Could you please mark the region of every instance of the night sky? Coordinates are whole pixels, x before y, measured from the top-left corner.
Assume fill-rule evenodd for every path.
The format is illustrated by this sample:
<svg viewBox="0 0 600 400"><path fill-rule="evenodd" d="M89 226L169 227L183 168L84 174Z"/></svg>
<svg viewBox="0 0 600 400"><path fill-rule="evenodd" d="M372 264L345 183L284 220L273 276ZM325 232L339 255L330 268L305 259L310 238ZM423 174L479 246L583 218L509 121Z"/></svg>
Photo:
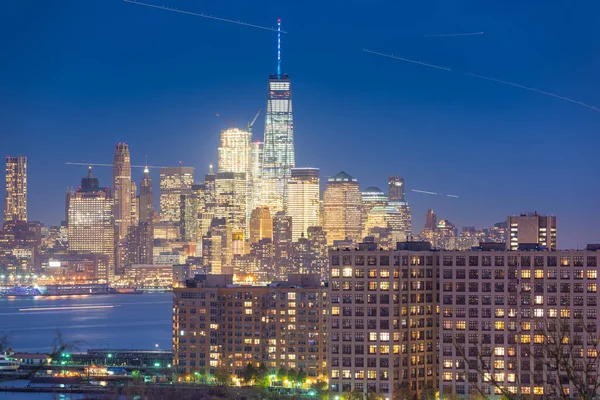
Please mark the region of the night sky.
<svg viewBox="0 0 600 400"><path fill-rule="evenodd" d="M379 0L327 1L156 0L156 4L274 27L279 16L287 33L283 37L282 70L292 78L297 166L321 167L322 181L343 169L360 180L361 188L374 185L386 190L387 175L403 174L408 188L460 195L458 199L411 193L406 197L413 208L413 232L422 230L426 208L434 208L439 219L447 218L458 226L489 226L511 214L529 211L558 215L559 248L575 248L600 241L598 203L600 188L598 160L600 113L582 106L521 89L466 76L462 71L491 76L600 106L599 1L406 1ZM113 0L3 0L0 21L0 130L2 155L29 156L29 219L56 225L64 216L64 193L67 187L77 187L87 168L64 165L68 161L111 163L116 142L128 142L134 163L169 166L180 163L196 167L196 178L201 181L209 163L216 163L220 130L232 119L241 127L266 105L267 76L276 70L276 37L273 32L164 11ZM365 53L364 48L452 68L452 73ZM481 32L485 35L457 37L423 37L427 34ZM95 168L102 185L110 185L111 168ZM264 113L255 126L254 139L262 139ZM133 176L139 185L142 170L135 170ZM153 171L154 185L158 189L158 171Z"/></svg>

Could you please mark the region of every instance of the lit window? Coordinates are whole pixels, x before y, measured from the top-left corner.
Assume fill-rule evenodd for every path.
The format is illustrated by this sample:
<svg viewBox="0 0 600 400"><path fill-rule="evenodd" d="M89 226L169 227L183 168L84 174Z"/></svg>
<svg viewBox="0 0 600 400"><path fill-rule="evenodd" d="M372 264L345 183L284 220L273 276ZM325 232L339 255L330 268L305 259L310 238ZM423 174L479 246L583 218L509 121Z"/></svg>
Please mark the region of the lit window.
<svg viewBox="0 0 600 400"><path fill-rule="evenodd" d="M494 368L499 369L503 369L504 367L504 360L500 359L496 359L495 361L494 359Z"/></svg>
<svg viewBox="0 0 600 400"><path fill-rule="evenodd" d="M390 284L390 283L386 281L384 282L380 282L380 290L385 290L385 291L389 290Z"/></svg>
<svg viewBox="0 0 600 400"><path fill-rule="evenodd" d="M443 328L447 330L451 330L453 326L453 321L449 320L444 320L443 324Z"/></svg>
<svg viewBox="0 0 600 400"><path fill-rule="evenodd" d="M340 269L338 268L334 268L332 269L331 270L331 276L334 277L340 277Z"/></svg>
<svg viewBox="0 0 600 400"><path fill-rule="evenodd" d="M452 381L453 376L452 372L443 372L443 381Z"/></svg>
<svg viewBox="0 0 600 400"><path fill-rule="evenodd" d="M368 370L367 373L367 378L370 379L376 379L377 375L375 370Z"/></svg>
<svg viewBox="0 0 600 400"><path fill-rule="evenodd" d="M560 317L563 318L570 318L570 309L561 309L560 312Z"/></svg>
<svg viewBox="0 0 600 400"><path fill-rule="evenodd" d="M339 316L340 314L340 307L338 306L334 306L333 305L331 314L335 316Z"/></svg>
<svg viewBox="0 0 600 400"><path fill-rule="evenodd" d="M597 356L597 350L594 348L588 348L587 351L587 357L592 358L598 357Z"/></svg>
<svg viewBox="0 0 600 400"><path fill-rule="evenodd" d="M465 330L466 328L466 321L462 320L463 321L456 321L456 329L459 330Z"/></svg>
<svg viewBox="0 0 600 400"><path fill-rule="evenodd" d="M526 344L530 343L531 342L531 338L530 335L526 334L521 334L520 337L520 342Z"/></svg>
<svg viewBox="0 0 600 400"><path fill-rule="evenodd" d="M557 310L555 309L548 309L548 317L552 318L556 318L557 316Z"/></svg>
<svg viewBox="0 0 600 400"><path fill-rule="evenodd" d="M534 303L537 305L543 305L544 301L544 297L541 295L536 295L534 298Z"/></svg>
<svg viewBox="0 0 600 400"><path fill-rule="evenodd" d="M343 269L343 277L352 277L352 268L348 267Z"/></svg>
<svg viewBox="0 0 600 400"><path fill-rule="evenodd" d="M495 321L494 326L495 324L495 330L504 330L505 325L504 321Z"/></svg>
<svg viewBox="0 0 600 400"><path fill-rule="evenodd" d="M524 278L530 278L531 276L531 271L529 270L521 270L521 277ZM338 272L339 274L339 269Z"/></svg>
<svg viewBox="0 0 600 400"><path fill-rule="evenodd" d="M389 341L390 337L389 332L382 332L379 334L380 338L379 336L380 341Z"/></svg>
<svg viewBox="0 0 600 400"><path fill-rule="evenodd" d="M544 390L543 387L536 386L535 388L534 386L533 394L536 395L542 395L544 394Z"/></svg>
<svg viewBox="0 0 600 400"><path fill-rule="evenodd" d="M536 308L535 310L534 308L534 317L543 317L544 315L544 310L540 308Z"/></svg>
<svg viewBox="0 0 600 400"><path fill-rule="evenodd" d="M446 368L452 368L452 360L446 359L444 359L443 362L443 367Z"/></svg>
<svg viewBox="0 0 600 400"><path fill-rule="evenodd" d="M597 277L597 270L588 270L587 273L587 278L590 279L596 279Z"/></svg>
<svg viewBox="0 0 600 400"><path fill-rule="evenodd" d="M596 293L597 289L597 284L595 283L588 283L587 285L587 289L588 293Z"/></svg>
<svg viewBox="0 0 600 400"><path fill-rule="evenodd" d="M540 334L536 334L535 336L534 334L534 343L544 343L544 335Z"/></svg>
<svg viewBox="0 0 600 400"><path fill-rule="evenodd" d="M384 345L380 346L380 354L389 354L389 346L387 345Z"/></svg>
<svg viewBox="0 0 600 400"><path fill-rule="evenodd" d="M494 352L495 355L498 356L504 356L505 352L505 348L503 347L495 347Z"/></svg>
<svg viewBox="0 0 600 400"><path fill-rule="evenodd" d="M340 372L339 370L331 370L331 377L335 379L339 378Z"/></svg>
<svg viewBox="0 0 600 400"><path fill-rule="evenodd" d="M375 332L370 332L369 335L369 341L377 341L377 333Z"/></svg>
<svg viewBox="0 0 600 400"><path fill-rule="evenodd" d="M544 277L544 271L541 269L536 269L534 272L534 277L537 279L543 279Z"/></svg>
<svg viewBox="0 0 600 400"><path fill-rule="evenodd" d="M497 382L503 382L504 380L504 373L495 373L494 376L494 380Z"/></svg>

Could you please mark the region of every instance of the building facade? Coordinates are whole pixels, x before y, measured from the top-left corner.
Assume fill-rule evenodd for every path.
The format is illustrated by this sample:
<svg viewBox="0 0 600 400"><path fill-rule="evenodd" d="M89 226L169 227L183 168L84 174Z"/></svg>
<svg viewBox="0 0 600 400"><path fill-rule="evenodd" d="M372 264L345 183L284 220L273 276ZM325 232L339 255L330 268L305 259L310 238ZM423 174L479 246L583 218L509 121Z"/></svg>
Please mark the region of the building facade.
<svg viewBox="0 0 600 400"><path fill-rule="evenodd" d="M362 200L358 180L343 171L329 178L325 189L323 203L323 226L327 236L327 240L330 245L335 241L348 239L357 242L361 242L362 224Z"/></svg>
<svg viewBox="0 0 600 400"><path fill-rule="evenodd" d="M256 367L264 363L272 375L280 368L302 370L311 378L324 378L326 374L325 318L326 302L326 289L321 286L319 277L312 275L294 275L286 282L274 282L267 286L253 286L233 285L233 275L209 275L200 277L190 287L174 289L173 320L173 331L174 371L182 376L198 374L200 381L211 382L218 368L226 368L235 377L240 377L243 370L249 363Z"/></svg>
<svg viewBox="0 0 600 400"><path fill-rule="evenodd" d="M194 182L194 167L181 167L168 167L160 169L160 220L164 222L174 222L179 223L180 219L180 195L191 193L191 188Z"/></svg>
<svg viewBox="0 0 600 400"><path fill-rule="evenodd" d="M507 226L509 230L509 241L507 241L507 249L513 250L517 250L521 244L538 245L553 250L557 250L557 225L556 216L542 216L535 213L529 213L516 216L509 216L507 222Z"/></svg>
<svg viewBox="0 0 600 400"><path fill-rule="evenodd" d="M436 268L433 255L415 254L408 250L379 250L375 244L359 244L359 248L330 250L329 311L330 317L328 327L328 363L330 396L340 396L345 392L375 393L387 398L400 398L400 392L421 393L426 390L435 390L437 386L437 305Z"/></svg>
<svg viewBox="0 0 600 400"><path fill-rule="evenodd" d="M320 194L319 169L315 168L291 168L291 176L288 182L286 205L286 214L292 218L292 237L293 241L297 241L302 236L306 238L308 228L312 226L318 226L320 217Z"/></svg>
<svg viewBox="0 0 600 400"><path fill-rule="evenodd" d="M115 149L113 164L113 212L115 231L114 235L115 245L115 265L118 269L122 267L125 260L125 252L118 250L123 248L120 243L127 235L130 227L138 224L134 222L135 216L132 210L137 210L137 206L135 203L135 186L131 179L131 172L130 153L127 143L118 143Z"/></svg>
<svg viewBox="0 0 600 400"><path fill-rule="evenodd" d="M27 221L27 158L21 156L17 157L6 157L6 195L4 205L4 222L15 221Z"/></svg>

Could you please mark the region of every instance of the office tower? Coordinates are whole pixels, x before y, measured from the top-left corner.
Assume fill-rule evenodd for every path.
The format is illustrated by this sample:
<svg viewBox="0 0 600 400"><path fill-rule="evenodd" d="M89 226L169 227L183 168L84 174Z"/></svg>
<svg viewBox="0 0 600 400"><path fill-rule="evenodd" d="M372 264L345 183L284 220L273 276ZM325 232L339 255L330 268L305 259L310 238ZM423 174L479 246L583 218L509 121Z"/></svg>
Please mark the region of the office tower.
<svg viewBox="0 0 600 400"><path fill-rule="evenodd" d="M187 375L196 376L198 383L209 383L214 380L216 371L223 367L238 380L249 363L256 367L263 364L273 376L281 368L298 372L302 370L310 380L326 380L325 355L325 288L320 284L318 275L293 275L285 282L277 282L267 286L234 285L232 275L207 275L197 277L191 287L173 289L173 372L182 376ZM253 322L228 321L232 315L250 318Z"/></svg>
<svg viewBox="0 0 600 400"><path fill-rule="evenodd" d="M425 230L435 230L437 227L437 220L436 215L433 210L434 209L429 209L426 215L426 219L425 226L424 225Z"/></svg>
<svg viewBox="0 0 600 400"><path fill-rule="evenodd" d="M306 237L308 226L319 226L320 210L320 198L319 169L315 168L291 168L291 176L288 182L288 186L286 204L286 214L292 218L292 240L296 241L303 235Z"/></svg>
<svg viewBox="0 0 600 400"><path fill-rule="evenodd" d="M71 197L69 202L68 249L72 251L81 251L94 253L105 254L109 256L109 274L112 279L114 273L115 261L115 243L114 236L115 232L113 212L113 200L109 188L100 188L97 178L93 178L91 166L87 178L82 179L81 186Z"/></svg>
<svg viewBox="0 0 600 400"><path fill-rule="evenodd" d="M405 202L405 195L404 178L400 176L389 176L388 181L388 200L391 202Z"/></svg>
<svg viewBox="0 0 600 400"><path fill-rule="evenodd" d="M271 238L264 238L255 243L251 244L250 255L256 259L257 268L252 273L256 282L261 282L265 283L270 281L277 277L277 274L275 270L274 257L274 246Z"/></svg>
<svg viewBox="0 0 600 400"><path fill-rule="evenodd" d="M282 279L290 273L292 262L291 263L292 245L292 232L293 222L290 216L287 216L282 210L274 215L273 222L273 234L274 256L274 262L277 272Z"/></svg>
<svg viewBox="0 0 600 400"><path fill-rule="evenodd" d="M214 213L214 209L216 205L216 176L213 169L212 163L209 167L209 172L205 176L204 188L205 192L205 211L209 213Z"/></svg>
<svg viewBox="0 0 600 400"><path fill-rule="evenodd" d="M329 178L325 189L323 203L323 226L327 236L328 245L332 245L334 241L348 239L355 242L359 242L361 238L362 206L361 194L359 188L359 183L356 179L343 171Z"/></svg>
<svg viewBox="0 0 600 400"><path fill-rule="evenodd" d="M129 232L127 238L127 264L128 266L136 264L153 264L153 253L154 231L152 222L139 222L138 226L133 226L129 228Z"/></svg>
<svg viewBox="0 0 600 400"><path fill-rule="evenodd" d="M168 167L160 169L160 220L166 222L174 222L179 223L180 219L180 195L190 193L192 185L194 182L194 167L180 167Z"/></svg>
<svg viewBox="0 0 600 400"><path fill-rule="evenodd" d="M237 230L246 230L246 208L247 192L246 173L222 172L217 172L215 182L215 209L214 213L216 218L224 218L232 229Z"/></svg>
<svg viewBox="0 0 600 400"><path fill-rule="evenodd" d="M363 209L365 213L368 213L372 207L379 206L383 206L387 205L388 198L382 190L377 187L371 186L361 191L361 197L363 205Z"/></svg>
<svg viewBox="0 0 600 400"><path fill-rule="evenodd" d="M329 262L327 241L325 232L321 226L314 226L307 229L307 237L309 241L310 250L313 258L313 267L316 272L317 270L323 280L328 279L329 269Z"/></svg>
<svg viewBox="0 0 600 400"><path fill-rule="evenodd" d="M220 146L218 149L218 172L224 172L243 173L249 176L250 170L250 160L251 138L251 132L237 128L231 127L221 131L220 140Z"/></svg>
<svg viewBox="0 0 600 400"><path fill-rule="evenodd" d="M251 196L249 202L249 209L253 210L262 204L262 183L263 161L263 142L259 141L256 141L251 144L250 159L250 187L249 196Z"/></svg>
<svg viewBox="0 0 600 400"><path fill-rule="evenodd" d="M6 157L6 194L4 206L4 222L13 221L27 221L27 158L22 156L17 157Z"/></svg>
<svg viewBox="0 0 600 400"><path fill-rule="evenodd" d="M126 259L126 246L125 239L131 226L136 226L133 221L137 208L132 200L135 200L134 184L131 179L131 172L130 153L127 143L118 143L115 149L113 164L113 205L115 253L115 266L117 273L122 272Z"/></svg>
<svg viewBox="0 0 600 400"><path fill-rule="evenodd" d="M214 218L207 233L203 238L202 250L203 259L203 263L209 273L214 274L218 274L222 273L224 267L232 266L233 255L232 250L232 229L226 222L224 218Z"/></svg>
<svg viewBox="0 0 600 400"><path fill-rule="evenodd" d="M346 391L366 395L371 393L390 399L416 398L429 386L434 392L437 385L437 292L435 278L434 256L417 253L409 258L409 251L381 250L373 243L360 243L357 249L337 249L330 252L330 275L328 289L329 306L328 345L328 359L330 398L336 398ZM400 396L400 390L411 390L411 395Z"/></svg>
<svg viewBox="0 0 600 400"><path fill-rule="evenodd" d="M252 211L249 225L250 227L249 232L249 236L250 244L254 244L263 239L267 238L272 240L273 236L273 220L269 211L268 207L258 207Z"/></svg>
<svg viewBox="0 0 600 400"><path fill-rule="evenodd" d="M193 242L198 241L199 222L198 218L199 206L199 198L197 193L192 193L190 190L190 193L182 194L180 196L180 236L182 241Z"/></svg>
<svg viewBox="0 0 600 400"><path fill-rule="evenodd" d="M598 317L600 309L598 286L598 259L600 255L597 251L504 251L503 244L483 245L476 251L459 251L431 252L426 257L440 259L440 322L439 387L441 395L452 393L462 398L473 397L481 393L494 394L497 386L508 392L519 393L520 398L585 398L579 390L591 383L596 388L598 364ZM595 377L586 383L588 378L590 373Z"/></svg>
<svg viewBox="0 0 600 400"><path fill-rule="evenodd" d="M148 166L144 170L143 177L140 184L139 205L139 223L149 223L153 222L155 209L154 204L154 198L152 186L152 180L150 176Z"/></svg>
<svg viewBox="0 0 600 400"><path fill-rule="evenodd" d="M522 214L518 216L508 216L507 225L510 230L510 242L507 242L507 249L514 250L519 249L519 246L524 244L529 245L537 245L545 247L551 250L557 250L557 225L556 216L542 216L535 213Z"/></svg>
<svg viewBox="0 0 600 400"><path fill-rule="evenodd" d="M280 33L278 33L278 57L277 74L270 76L268 84L268 95L264 134L262 203L270 208L271 213L275 213L284 209L287 181L291 175L291 170L295 165L294 136L292 109L291 82L288 74L281 74L280 41Z"/></svg>

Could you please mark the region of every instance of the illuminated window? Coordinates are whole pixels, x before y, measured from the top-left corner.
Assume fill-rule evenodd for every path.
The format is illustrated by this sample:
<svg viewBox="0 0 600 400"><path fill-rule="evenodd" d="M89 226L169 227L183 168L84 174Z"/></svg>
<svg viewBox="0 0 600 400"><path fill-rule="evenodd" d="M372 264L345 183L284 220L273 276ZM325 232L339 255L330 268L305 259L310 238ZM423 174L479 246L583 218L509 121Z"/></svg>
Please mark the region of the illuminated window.
<svg viewBox="0 0 600 400"><path fill-rule="evenodd" d="M516 374L514 373L508 373L507 376L507 381L510 382L515 382L516 380ZM516 391L516 387L510 387L515 391L511 391L511 393L515 393Z"/></svg>
<svg viewBox="0 0 600 400"><path fill-rule="evenodd" d="M536 386L535 388L534 386L533 393L535 395L542 395L544 394L544 390L543 387Z"/></svg>
<svg viewBox="0 0 600 400"><path fill-rule="evenodd" d="M389 290L390 286L390 283L386 281L384 282L380 282L380 290L385 290L385 291Z"/></svg>
<svg viewBox="0 0 600 400"><path fill-rule="evenodd" d="M521 334L520 337L520 342L526 344L530 343L531 342L531 338L530 335L526 334Z"/></svg>
<svg viewBox="0 0 600 400"><path fill-rule="evenodd" d="M570 309L561 309L560 312L560 317L563 318L570 318Z"/></svg>
<svg viewBox="0 0 600 400"><path fill-rule="evenodd" d="M335 379L339 378L340 374L340 371L338 370L331 370L331 376L334 380Z"/></svg>
<svg viewBox="0 0 600 400"><path fill-rule="evenodd" d="M463 321L456 321L456 329L459 330L465 330L466 328L466 321L462 320Z"/></svg>
<svg viewBox="0 0 600 400"><path fill-rule="evenodd" d="M340 314L340 307L338 306L334 306L333 305L331 314L334 316L339 316Z"/></svg>
<svg viewBox="0 0 600 400"><path fill-rule="evenodd" d="M390 339L390 337L389 332L380 332L379 337L380 341L389 341Z"/></svg>
<svg viewBox="0 0 600 400"><path fill-rule="evenodd" d="M494 359L494 368L499 369L503 369L504 367L504 360L500 359L496 359L495 361Z"/></svg>
<svg viewBox="0 0 600 400"><path fill-rule="evenodd" d="M588 279L596 279L597 277L597 270L587 270L587 271L586 275Z"/></svg>
<svg viewBox="0 0 600 400"><path fill-rule="evenodd" d="M535 310L534 308L534 317L543 317L544 315L544 310L540 308L536 308Z"/></svg>
<svg viewBox="0 0 600 400"><path fill-rule="evenodd" d="M364 371L362 370L360 371L356 371L355 374L355 379L364 379Z"/></svg>
<svg viewBox="0 0 600 400"><path fill-rule="evenodd" d="M596 293L597 289L597 284L595 283L588 283L587 285L587 289L588 293Z"/></svg>
<svg viewBox="0 0 600 400"><path fill-rule="evenodd" d="M543 279L544 277L544 271L541 269L536 269L534 272L534 278L539 279Z"/></svg>
<svg viewBox="0 0 600 400"><path fill-rule="evenodd" d="M494 350L494 354L497 356L504 356L505 352L505 348L503 347L495 347Z"/></svg>
<svg viewBox="0 0 600 400"><path fill-rule="evenodd" d="M592 358L598 357L597 356L597 350L594 348L588 348L587 351L587 357Z"/></svg>
<svg viewBox="0 0 600 400"><path fill-rule="evenodd" d="M528 321L522 321L521 324L521 329L524 331L529 331L531 328L531 323Z"/></svg>
<svg viewBox="0 0 600 400"><path fill-rule="evenodd" d="M385 268L387 269L381 269L380 272L380 277L383 278L388 278L390 275L389 269Z"/></svg>
<svg viewBox="0 0 600 400"><path fill-rule="evenodd" d="M387 345L384 345L380 346L380 354L389 354L390 350L389 352L389 346Z"/></svg>
<svg viewBox="0 0 600 400"><path fill-rule="evenodd" d="M497 382L503 382L504 380L504 373L495 373L494 376L494 380Z"/></svg>
<svg viewBox="0 0 600 400"><path fill-rule="evenodd" d="M377 375L375 370L368 370L367 373L367 378L370 379L376 379Z"/></svg>
<svg viewBox="0 0 600 400"><path fill-rule="evenodd" d="M350 379L351 377L350 370L342 370L342 378L345 379Z"/></svg>
<svg viewBox="0 0 600 400"><path fill-rule="evenodd" d="M352 277L352 268L348 267L343 269L343 277Z"/></svg>
<svg viewBox="0 0 600 400"><path fill-rule="evenodd" d="M443 328L446 329L452 329L453 327L453 321L449 320L444 320L443 323Z"/></svg>
<svg viewBox="0 0 600 400"><path fill-rule="evenodd" d="M332 269L331 270L331 276L334 277L340 277L340 269L338 268L334 268Z"/></svg>
<svg viewBox="0 0 600 400"><path fill-rule="evenodd" d="M369 345L368 350L368 354L376 354L377 352L377 346L375 345Z"/></svg>
<svg viewBox="0 0 600 400"><path fill-rule="evenodd" d="M544 335L540 334L536 334L535 336L534 334L534 343L544 343Z"/></svg>
<svg viewBox="0 0 600 400"><path fill-rule="evenodd" d="M443 361L443 367L446 368L452 368L452 361L453 360L445 359Z"/></svg>
<svg viewBox="0 0 600 400"><path fill-rule="evenodd" d="M495 321L494 326L495 326L495 330L504 330L505 325L504 321Z"/></svg>
<svg viewBox="0 0 600 400"><path fill-rule="evenodd" d="M544 296L540 295L536 295L534 298L534 304L539 305L543 305L544 301Z"/></svg>
<svg viewBox="0 0 600 400"><path fill-rule="evenodd" d="M548 317L552 318L556 318L557 316L557 310L555 309L548 309Z"/></svg>
<svg viewBox="0 0 600 400"><path fill-rule="evenodd" d="M371 281L370 281L368 286L368 290L370 291L374 291L377 290L377 282Z"/></svg>
<svg viewBox="0 0 600 400"><path fill-rule="evenodd" d="M452 372L443 372L443 381L451 381L453 380L453 376Z"/></svg>
<svg viewBox="0 0 600 400"><path fill-rule="evenodd" d="M521 270L521 277L524 278L530 278L531 276L531 271L529 270Z"/></svg>
<svg viewBox="0 0 600 400"><path fill-rule="evenodd" d="M498 317L504 317L505 313L505 312L504 308L496 308L495 311L495 316Z"/></svg>
<svg viewBox="0 0 600 400"><path fill-rule="evenodd" d="M369 335L369 341L377 341L377 333L375 332L370 332Z"/></svg>

